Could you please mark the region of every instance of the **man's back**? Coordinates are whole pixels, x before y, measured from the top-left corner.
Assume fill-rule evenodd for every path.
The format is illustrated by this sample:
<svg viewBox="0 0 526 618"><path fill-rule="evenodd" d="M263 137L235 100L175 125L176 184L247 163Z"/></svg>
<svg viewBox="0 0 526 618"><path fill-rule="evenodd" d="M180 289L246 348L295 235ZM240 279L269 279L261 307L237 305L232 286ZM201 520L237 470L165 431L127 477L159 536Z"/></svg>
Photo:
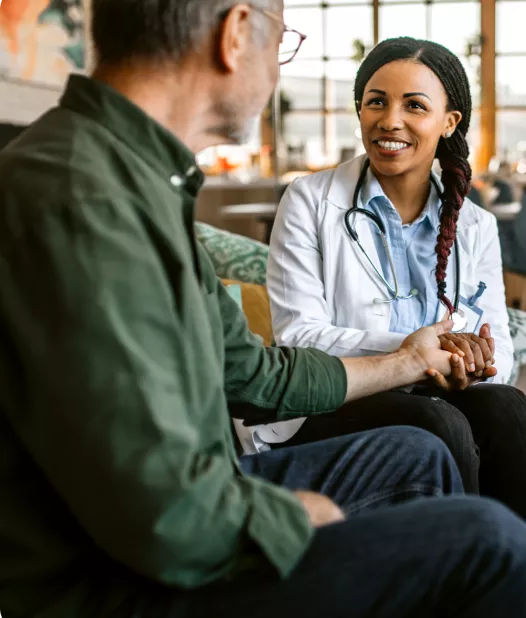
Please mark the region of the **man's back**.
<svg viewBox="0 0 526 618"><path fill-rule="evenodd" d="M240 474L234 451L225 390L230 393L229 407L257 408L259 398L270 412L293 406L295 399L285 390L310 362L313 369L321 355L314 352L266 352L247 330L245 320L217 280L193 238L193 200L203 178L190 153L159 126L115 92L85 78L74 78L59 109L50 112L0 155L0 376L1 431L0 436L0 605L5 618L16 616L103 618L131 594L132 571L172 586L194 587L243 567L247 548L240 538L257 534L278 569L289 570L311 535L304 510L289 493ZM335 358L326 368L330 387L310 402L314 409L344 400L346 376Z"/></svg>
<svg viewBox="0 0 526 618"><path fill-rule="evenodd" d="M141 281L142 291L149 302L139 309L130 300L128 317L120 315L110 291L97 288L97 280L104 270L121 288L116 293L127 296L133 272L126 272L125 252L135 253L138 261L156 259L151 245L166 246L166 263L176 283L198 297L200 290L184 277L192 253L185 247L183 209L180 197L171 190L170 176L159 175L114 134L90 118L67 108L52 110L0 156L0 250L3 262L0 269L2 318L0 361L3 382L1 390L0 473L2 508L0 519L0 604L6 614L37 615L48 603L53 616L62 614L54 599L70 596L71 607L83 607L86 615L104 615L123 600L116 577L107 556L86 533L60 494L64 490L93 499L91 518L97 518L97 502L105 500L103 484L97 484L96 456L87 444L78 443L72 427L75 415L91 413L82 407L82 389L107 393L107 412L120 403L111 401L113 389L109 383L127 371L122 362L138 364L145 382L155 380L147 359L117 358L122 351L108 348L102 336L98 343L97 358L91 357L81 332L76 332L67 308L54 303L59 285L63 293L71 293L71 309L97 337L98 312L112 312L115 329L126 328L126 322L151 303L151 321L155 321L159 295L170 291L156 289L156 281ZM122 234L124 262L118 263L119 255L104 254L105 247L92 232L99 225L103 234ZM85 268L84 290L53 277L61 272L80 273ZM126 453L116 428L105 440L115 440L114 458ZM125 246L139 229L150 235L141 246ZM150 384L130 385L129 398L140 398L142 389L149 390ZM72 354L79 358L79 367L64 367L63 359ZM59 487L52 487L41 467L51 468ZM72 269L54 268L53 260L71 261ZM33 461L27 449L40 453L44 461ZM75 462L72 450L83 452L84 461ZM214 396L219 403L222 397L219 378ZM53 452L56 438L64 447L63 453ZM203 344L213 350L211 338L206 342L202 328ZM93 383L82 384L83 370ZM203 307L194 301L194 317ZM220 425L220 414L209 427ZM129 423L133 423L133 409L130 405ZM133 341L126 352L134 354ZM62 348L79 344L77 350ZM162 238L163 229L172 236ZM209 370L203 366L202 380ZM152 211L140 210L154 204ZM195 386L189 373L189 387ZM172 237L179 230L182 238ZM144 190L151 202L144 200ZM225 435L228 427L223 417Z"/></svg>

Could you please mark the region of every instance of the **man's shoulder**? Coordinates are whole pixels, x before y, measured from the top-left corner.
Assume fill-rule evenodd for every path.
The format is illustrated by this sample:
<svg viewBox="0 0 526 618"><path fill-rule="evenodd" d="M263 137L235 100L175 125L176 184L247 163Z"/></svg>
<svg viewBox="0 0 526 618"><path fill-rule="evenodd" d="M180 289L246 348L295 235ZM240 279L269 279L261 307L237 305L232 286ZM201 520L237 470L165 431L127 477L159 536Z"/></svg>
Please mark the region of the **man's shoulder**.
<svg viewBox="0 0 526 618"><path fill-rule="evenodd" d="M45 197L54 201L58 198L72 199L76 192L84 188L91 192L94 187L84 185L91 179L92 185L105 178L108 172L105 160L109 144L95 123L62 108L55 108L43 116L29 127L0 153L0 194L5 202L8 196L28 203Z"/></svg>
<svg viewBox="0 0 526 618"><path fill-rule="evenodd" d="M0 220L15 222L21 227L32 224L44 215L66 213L68 217L73 219L87 208L108 205L106 211L137 206L143 202L140 192L134 191L132 182L125 182L125 178L134 179L134 166L139 165L132 156L127 157L126 149L120 145L114 136L101 125L67 109L55 108L31 125L22 135L0 152ZM99 208L101 216L105 210Z"/></svg>

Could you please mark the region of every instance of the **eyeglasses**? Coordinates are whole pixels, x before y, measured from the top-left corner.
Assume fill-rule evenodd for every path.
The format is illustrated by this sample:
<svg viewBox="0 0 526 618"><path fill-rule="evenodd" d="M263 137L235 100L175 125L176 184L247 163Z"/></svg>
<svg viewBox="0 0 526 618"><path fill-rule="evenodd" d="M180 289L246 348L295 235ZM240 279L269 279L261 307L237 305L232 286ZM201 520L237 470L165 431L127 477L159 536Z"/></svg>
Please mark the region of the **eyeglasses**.
<svg viewBox="0 0 526 618"><path fill-rule="evenodd" d="M282 38L278 52L279 64L281 66L288 64L294 59L307 35L303 34L296 30L292 29L285 25L281 17L277 14L267 10L257 7L253 5L249 5L252 9L261 13L267 17L281 24L283 31Z"/></svg>

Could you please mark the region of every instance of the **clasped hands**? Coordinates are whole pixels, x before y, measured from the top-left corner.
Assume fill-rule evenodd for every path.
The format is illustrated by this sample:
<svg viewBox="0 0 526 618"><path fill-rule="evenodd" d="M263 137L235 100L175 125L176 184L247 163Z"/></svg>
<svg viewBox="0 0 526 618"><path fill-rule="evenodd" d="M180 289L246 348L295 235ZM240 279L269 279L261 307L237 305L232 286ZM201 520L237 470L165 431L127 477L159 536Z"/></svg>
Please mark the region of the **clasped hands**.
<svg viewBox="0 0 526 618"><path fill-rule="evenodd" d="M438 387L447 391L456 390L463 390L476 383L495 376L497 372L494 363L495 344L489 324L483 324L478 335L465 333L454 333L450 332L452 324L450 320L431 327L434 331L434 336L426 337L425 329L416 332L405 340L402 347L411 348L417 351L427 365L425 373Z"/></svg>
<svg viewBox="0 0 526 618"><path fill-rule="evenodd" d="M428 373L438 387L448 390L463 390L475 383L493 377L498 374L494 364L495 343L491 335L491 329L489 324L484 324L480 330L479 335L463 333L449 333L439 336L442 350L446 351L451 353L451 362L452 372L448 380L438 372L432 370Z"/></svg>

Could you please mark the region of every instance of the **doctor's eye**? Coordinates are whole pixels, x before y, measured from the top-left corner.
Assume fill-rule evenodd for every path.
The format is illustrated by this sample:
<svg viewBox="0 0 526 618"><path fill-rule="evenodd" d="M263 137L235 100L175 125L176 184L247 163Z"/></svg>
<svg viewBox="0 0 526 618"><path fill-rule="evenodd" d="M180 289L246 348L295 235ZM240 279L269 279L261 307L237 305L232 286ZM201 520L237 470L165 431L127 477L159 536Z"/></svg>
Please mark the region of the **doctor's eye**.
<svg viewBox="0 0 526 618"><path fill-rule="evenodd" d="M381 106L385 105L385 101L384 99L380 97L376 97L371 99L366 102L366 106L369 107L377 106Z"/></svg>
<svg viewBox="0 0 526 618"><path fill-rule="evenodd" d="M427 111L427 109L425 105L420 102L415 100L412 100L408 102L408 107L413 110L426 111Z"/></svg>

